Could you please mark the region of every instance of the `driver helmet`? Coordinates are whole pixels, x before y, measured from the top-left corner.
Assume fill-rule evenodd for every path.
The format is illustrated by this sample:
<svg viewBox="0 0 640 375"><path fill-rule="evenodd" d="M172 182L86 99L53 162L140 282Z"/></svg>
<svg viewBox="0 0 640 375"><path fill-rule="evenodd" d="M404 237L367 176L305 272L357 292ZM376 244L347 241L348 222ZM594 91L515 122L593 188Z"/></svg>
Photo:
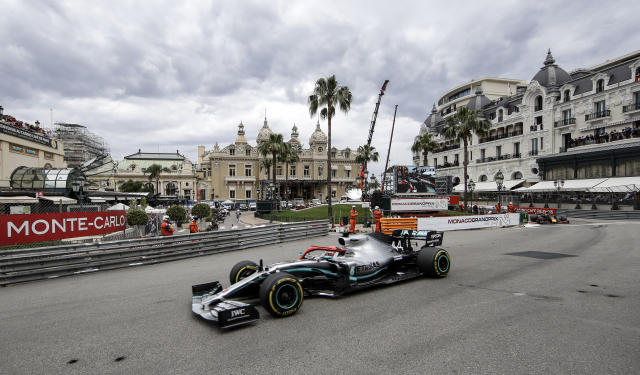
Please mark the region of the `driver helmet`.
<svg viewBox="0 0 640 375"><path fill-rule="evenodd" d="M375 210L378 210L379 208L379 206L375 206Z"/></svg>

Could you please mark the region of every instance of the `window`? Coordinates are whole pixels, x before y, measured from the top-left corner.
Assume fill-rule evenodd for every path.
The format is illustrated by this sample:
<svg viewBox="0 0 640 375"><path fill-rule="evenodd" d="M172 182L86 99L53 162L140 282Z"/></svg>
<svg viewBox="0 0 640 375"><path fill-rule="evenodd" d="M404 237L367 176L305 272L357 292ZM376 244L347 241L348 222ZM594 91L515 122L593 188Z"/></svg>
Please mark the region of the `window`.
<svg viewBox="0 0 640 375"><path fill-rule="evenodd" d="M236 170L235 165L229 165L229 174L227 175L232 176L236 176Z"/></svg>
<svg viewBox="0 0 640 375"><path fill-rule="evenodd" d="M434 166L437 167L438 166L437 159L438 158L434 158Z"/></svg>
<svg viewBox="0 0 640 375"><path fill-rule="evenodd" d="M635 74L635 82L639 82L640 80L640 67L636 69Z"/></svg>
<svg viewBox="0 0 640 375"><path fill-rule="evenodd" d="M332 198L336 198L337 197L336 192L335 190L332 190L331 195Z"/></svg>
<svg viewBox="0 0 640 375"><path fill-rule="evenodd" d="M514 180L518 180L523 178L523 176L521 172L517 171L513 173L512 178Z"/></svg>
<svg viewBox="0 0 640 375"><path fill-rule="evenodd" d="M303 176L308 177L310 174L310 169L309 165L305 165L303 171Z"/></svg>
<svg viewBox="0 0 640 375"><path fill-rule="evenodd" d="M252 165L250 164L245 164L245 176L252 176Z"/></svg>
<svg viewBox="0 0 640 375"><path fill-rule="evenodd" d="M277 167L276 173L278 176L282 176L283 172L282 174L283 170L282 172L282 167L283 166L279 165Z"/></svg>
<svg viewBox="0 0 640 375"><path fill-rule="evenodd" d="M531 138L531 155L535 155L534 156L538 154L538 140L537 138L533 138L532 140Z"/></svg>
<svg viewBox="0 0 640 375"><path fill-rule="evenodd" d="M544 141L543 143L544 138L542 137L540 137L539 149L542 150L543 150L543 149Z"/></svg>
<svg viewBox="0 0 640 375"><path fill-rule="evenodd" d="M448 162L448 156L444 156L444 164L447 164Z"/></svg>
<svg viewBox="0 0 640 375"><path fill-rule="evenodd" d="M480 178L480 182L486 182L488 179L489 178L485 175L481 175Z"/></svg>
<svg viewBox="0 0 640 375"><path fill-rule="evenodd" d="M570 90L565 90L563 94L563 102L568 102L570 99Z"/></svg>
<svg viewBox="0 0 640 375"><path fill-rule="evenodd" d="M296 176L296 167L295 165L291 165L290 168L290 175L292 176Z"/></svg>
<svg viewBox="0 0 640 375"><path fill-rule="evenodd" d="M350 157L350 153L347 151L344 152L344 157L348 159Z"/></svg>
<svg viewBox="0 0 640 375"><path fill-rule="evenodd" d="M638 91L633 93L634 103L636 104L636 108L638 108L637 106L640 102L640 91Z"/></svg>
<svg viewBox="0 0 640 375"><path fill-rule="evenodd" d="M22 153L24 152L24 148L21 146L13 145L12 143L11 147L11 151L15 152Z"/></svg>
<svg viewBox="0 0 640 375"><path fill-rule="evenodd" d="M606 104L605 100L604 100L594 103L594 109L596 113L596 117L604 117L606 108Z"/></svg>
<svg viewBox="0 0 640 375"><path fill-rule="evenodd" d="M501 146L496 146L496 157L499 158L501 157Z"/></svg>
<svg viewBox="0 0 640 375"><path fill-rule="evenodd" d="M318 166L318 177L322 177L323 173L323 166Z"/></svg>
<svg viewBox="0 0 640 375"><path fill-rule="evenodd" d="M237 198L236 197L235 194L235 190L230 190L229 193L229 197L233 199Z"/></svg>
<svg viewBox="0 0 640 375"><path fill-rule="evenodd" d="M469 159L471 159L472 161L473 157L473 151L469 151L470 154Z"/></svg>
<svg viewBox="0 0 640 375"><path fill-rule="evenodd" d="M336 151L332 151L331 153L331 157L334 158L336 158Z"/></svg>
<svg viewBox="0 0 640 375"><path fill-rule="evenodd" d="M520 144L519 142L515 142L513 145L513 149L514 157L519 157L520 151Z"/></svg>
<svg viewBox="0 0 640 375"><path fill-rule="evenodd" d="M569 124L569 120L571 117L571 109L567 109L569 110L565 110L561 113L563 113L563 125L567 125Z"/></svg>
<svg viewBox="0 0 640 375"><path fill-rule="evenodd" d="M235 150L234 148L230 148L229 151L229 153L231 156L235 155Z"/></svg>
<svg viewBox="0 0 640 375"><path fill-rule="evenodd" d="M337 175L337 171L336 169L332 169L331 171L331 175L334 179Z"/></svg>
<svg viewBox="0 0 640 375"><path fill-rule="evenodd" d="M245 192L245 198L249 199L252 198L252 190L250 189L246 189Z"/></svg>
<svg viewBox="0 0 640 375"><path fill-rule="evenodd" d="M44 166L45 169L52 169L52 165L50 163L46 163Z"/></svg>
<svg viewBox="0 0 640 375"><path fill-rule="evenodd" d="M496 116L495 112L493 112L489 114L489 120L493 120L497 117Z"/></svg>
<svg viewBox="0 0 640 375"><path fill-rule="evenodd" d="M318 147L318 152L322 152L323 150L323 148L322 147Z"/></svg>
<svg viewBox="0 0 640 375"><path fill-rule="evenodd" d="M10 144L10 151L16 153L27 154L25 155L31 156L38 157L39 153L39 151L35 149L14 144Z"/></svg>
<svg viewBox="0 0 640 375"><path fill-rule="evenodd" d="M501 108L498 112L498 122L502 122L503 120L503 111Z"/></svg>
<svg viewBox="0 0 640 375"><path fill-rule="evenodd" d="M603 79L599 79L596 83L596 93L603 92L604 90L604 81Z"/></svg>
<svg viewBox="0 0 640 375"><path fill-rule="evenodd" d="M514 112L518 113L519 111L519 107L515 106L513 109Z"/></svg>
<svg viewBox="0 0 640 375"><path fill-rule="evenodd" d="M484 160L486 156L486 149L481 149L480 152L481 159Z"/></svg>
<svg viewBox="0 0 640 375"><path fill-rule="evenodd" d="M351 170L349 170L345 169L344 174L345 172L345 177L348 178L350 177L350 174Z"/></svg>
<svg viewBox="0 0 640 375"><path fill-rule="evenodd" d="M246 156L250 156L251 154L251 150L252 149L249 148L245 149L245 154Z"/></svg>
<svg viewBox="0 0 640 375"><path fill-rule="evenodd" d="M44 158L46 159L53 160L54 158L53 154L48 152L44 152Z"/></svg>
<svg viewBox="0 0 640 375"><path fill-rule="evenodd" d="M208 177L212 176L211 175L211 169L207 169L206 172Z"/></svg>
<svg viewBox="0 0 640 375"><path fill-rule="evenodd" d="M455 154L454 157L454 164L458 164L459 162L459 154Z"/></svg>
<svg viewBox="0 0 640 375"><path fill-rule="evenodd" d="M538 111L542 110L543 106L543 103L542 96L538 96L535 98L535 102L534 111Z"/></svg>

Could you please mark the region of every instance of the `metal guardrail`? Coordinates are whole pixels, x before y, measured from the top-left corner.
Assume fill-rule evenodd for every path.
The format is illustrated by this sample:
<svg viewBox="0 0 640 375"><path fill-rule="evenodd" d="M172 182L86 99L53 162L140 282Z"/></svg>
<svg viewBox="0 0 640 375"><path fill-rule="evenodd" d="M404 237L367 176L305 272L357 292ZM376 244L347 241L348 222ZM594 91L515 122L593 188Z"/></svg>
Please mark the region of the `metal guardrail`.
<svg viewBox="0 0 640 375"><path fill-rule="evenodd" d="M597 219L610 220L640 220L640 211L636 210L591 210L569 209L558 209L558 215L566 216L570 219L575 218Z"/></svg>
<svg viewBox="0 0 640 375"><path fill-rule="evenodd" d="M0 251L0 286L43 279L60 277L92 272L150 264L207 255L296 240L304 238L327 235L329 224L328 220L313 221L267 225L253 228L162 237L145 238L97 243Z"/></svg>

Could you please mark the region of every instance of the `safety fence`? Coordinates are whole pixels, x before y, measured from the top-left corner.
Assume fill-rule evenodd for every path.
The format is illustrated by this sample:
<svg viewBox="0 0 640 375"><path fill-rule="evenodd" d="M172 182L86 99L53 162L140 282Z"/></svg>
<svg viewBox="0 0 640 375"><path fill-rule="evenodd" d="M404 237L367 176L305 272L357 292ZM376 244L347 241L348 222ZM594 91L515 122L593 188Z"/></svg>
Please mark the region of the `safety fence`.
<svg viewBox="0 0 640 375"><path fill-rule="evenodd" d="M7 250L0 252L0 286L36 280L60 277L113 269L130 267L157 263L255 247L296 240L311 237L327 235L329 226L328 220L318 220L305 222L276 224L244 229L149 238L130 240L25 249Z"/></svg>

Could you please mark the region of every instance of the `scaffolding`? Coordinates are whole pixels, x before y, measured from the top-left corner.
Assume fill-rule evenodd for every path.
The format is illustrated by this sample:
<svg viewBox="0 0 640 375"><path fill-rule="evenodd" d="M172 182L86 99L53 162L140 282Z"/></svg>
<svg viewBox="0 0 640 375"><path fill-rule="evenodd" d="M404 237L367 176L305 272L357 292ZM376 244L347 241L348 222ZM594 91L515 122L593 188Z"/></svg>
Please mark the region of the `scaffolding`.
<svg viewBox="0 0 640 375"><path fill-rule="evenodd" d="M87 130L86 126L76 124L62 123L55 123L55 133L57 138L64 142L64 160L67 164L68 168L75 168L92 159L101 156L108 155L110 152L109 147L106 143L103 138Z"/></svg>

